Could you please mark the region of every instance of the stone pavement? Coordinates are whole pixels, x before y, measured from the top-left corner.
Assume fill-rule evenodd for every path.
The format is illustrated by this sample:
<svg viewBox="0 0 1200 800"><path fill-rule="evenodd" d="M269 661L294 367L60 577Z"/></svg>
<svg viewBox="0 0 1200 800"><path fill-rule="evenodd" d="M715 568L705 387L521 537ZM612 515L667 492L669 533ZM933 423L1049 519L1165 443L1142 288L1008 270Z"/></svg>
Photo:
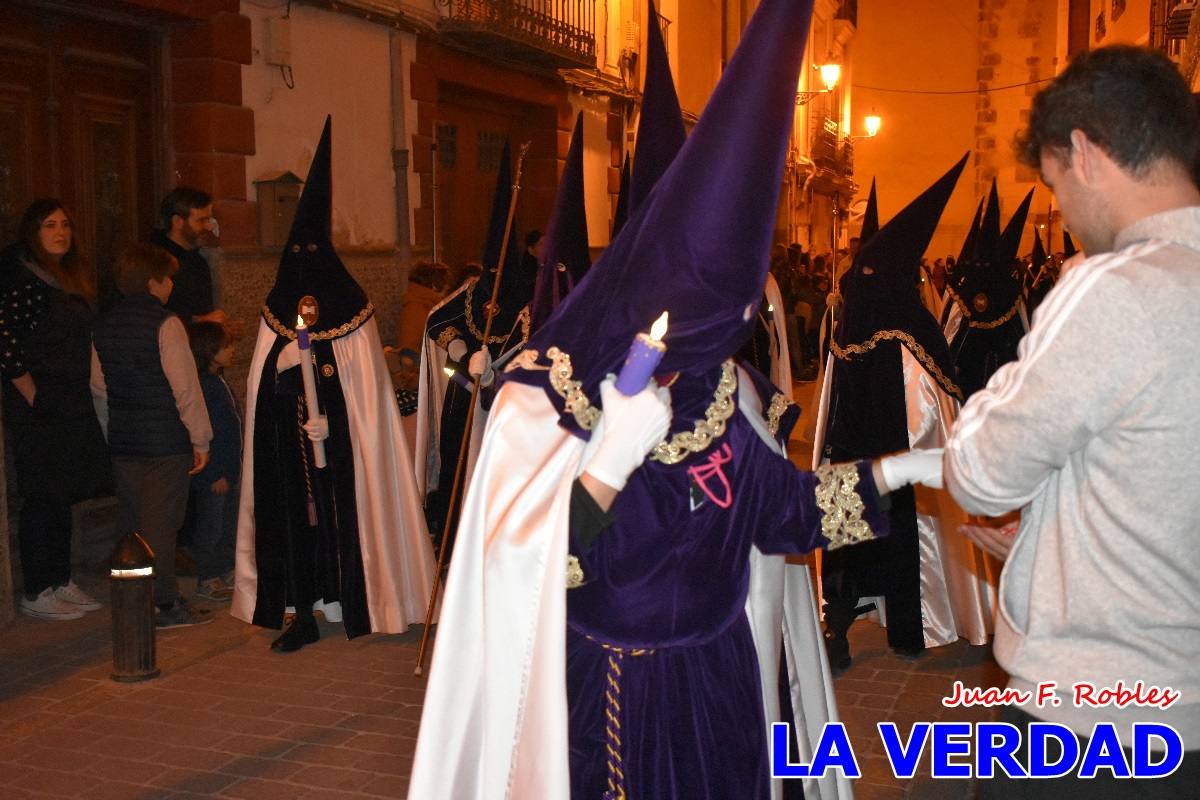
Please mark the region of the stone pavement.
<svg viewBox="0 0 1200 800"><path fill-rule="evenodd" d="M46 622L20 617L0 630L0 800L73 797L87 800L214 797L229 798L405 798L423 695L423 682L412 675L421 626L402 636L368 636L347 642L339 625L322 624L323 640L295 654L279 655L267 650L274 634L233 620L220 606L214 624L160 633L158 641L159 678L135 685L111 682L110 615L107 607L76 621ZM942 708L940 701L956 679L968 686L1003 685L1005 677L985 647L969 647L963 642L933 651L917 662L902 660L889 652L882 629L862 620L850 630L855 665L835 682L839 706L865 777L854 783L857 800L973 798L976 790L972 782L897 781L885 761L874 724L891 719L905 735L914 721L991 719L992 711ZM104 561L112 546L111 509L102 502L77 509L76 573L85 587L105 601ZM801 463L806 446L797 440L792 453ZM185 595L194 588L193 580L181 579ZM929 776L927 762L916 774Z"/></svg>
<svg viewBox="0 0 1200 800"><path fill-rule="evenodd" d="M323 640L295 654L279 655L267 650L272 633L250 627L220 612L214 624L162 633L158 638L160 678L135 685L112 682L108 608L75 621L48 623L22 617L0 632L0 799L73 797L87 800L214 797L231 798L403 798L406 794L424 685L412 675L420 626L402 636L371 636L345 641L339 625L323 624ZM896 781L887 766L874 727L881 720L894 720L904 733L915 720L989 719L988 712L943 709L939 702L955 678L972 687L1003 683L1003 675L984 649L951 644L914 663L897 658L888 651L881 628L862 621L851 631L856 663L836 683L839 705L865 776L854 785L858 800L973 797L973 786L965 782Z"/></svg>

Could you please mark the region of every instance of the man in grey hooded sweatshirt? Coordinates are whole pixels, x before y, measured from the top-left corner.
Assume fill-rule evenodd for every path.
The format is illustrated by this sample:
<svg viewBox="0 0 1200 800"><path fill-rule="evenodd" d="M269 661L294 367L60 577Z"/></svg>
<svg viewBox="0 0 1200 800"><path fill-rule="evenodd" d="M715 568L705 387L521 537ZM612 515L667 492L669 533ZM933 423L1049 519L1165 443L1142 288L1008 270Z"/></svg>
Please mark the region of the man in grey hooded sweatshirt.
<svg viewBox="0 0 1200 800"><path fill-rule="evenodd" d="M994 650L1014 689L1031 692L1030 701L1001 715L1025 734L1034 720L1065 724L1084 742L1097 735L1096 723L1113 723L1125 750L1133 746L1132 722L1156 722L1174 727L1187 753L1174 775L1154 780L1118 780L1104 768L1094 780L985 780L984 797L1195 797L1200 790L1200 443L1200 360L1195 339L1200 328L1200 194L1191 176L1200 138L1200 121L1187 86L1168 59L1149 49L1116 45L1082 53L1035 99L1027 130L1018 141L1021 162L1038 170L1056 197L1066 224L1089 257L1070 270L1038 309L1015 362L1002 367L962 410L943 458L945 484L966 511L992 516L1021 509L1017 535L974 531L991 551L1007 560L1002 576ZM1106 688L1138 689L1142 691L1124 705L1100 693Z"/></svg>

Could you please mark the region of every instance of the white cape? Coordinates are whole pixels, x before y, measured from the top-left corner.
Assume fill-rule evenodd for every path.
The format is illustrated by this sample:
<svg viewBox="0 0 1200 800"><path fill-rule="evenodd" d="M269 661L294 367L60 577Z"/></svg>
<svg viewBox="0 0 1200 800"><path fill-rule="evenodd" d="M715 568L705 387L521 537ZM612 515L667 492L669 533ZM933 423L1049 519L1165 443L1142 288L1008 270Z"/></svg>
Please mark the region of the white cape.
<svg viewBox="0 0 1200 800"><path fill-rule="evenodd" d="M599 428L587 444L560 428L556 411L540 388L508 383L496 398L479 457L477 477L466 494L454 557L450 568L439 630L433 653L409 793L410 800L484 800L569 797L568 714L565 681L566 588L565 579L571 486L586 462L590 442L600 442ZM764 556L754 550L747 610L761 660L775 665L785 624L788 635L786 651L792 676L805 676L805 686L793 686L793 698L803 697L795 712L799 753L808 759L824 724L837 719L832 687L805 566L786 578L782 556ZM742 374L738 405L768 441L754 389ZM779 719L775 674L763 673L764 700L767 722ZM828 780L816 795L826 800L851 797L847 783Z"/></svg>
<svg viewBox="0 0 1200 800"><path fill-rule="evenodd" d="M375 318L370 318L352 333L334 340L332 346L340 371L339 379L345 402L354 461L356 511L369 615L372 632L402 633L414 622L423 622L432 587L434 558L415 483L398 408L383 353ZM237 542L235 586L231 614L249 623L253 620L257 595L257 568L255 551L254 474L254 426L256 402L264 362L278 335L261 320L247 382L244 447ZM331 622L341 620L338 604L317 604Z"/></svg>
<svg viewBox="0 0 1200 800"><path fill-rule="evenodd" d="M422 500L437 489L441 465L439 444L440 440L442 408L449 380L445 372L447 351L425 335L420 356L416 434L413 469L416 479L416 487ZM472 435L464 477L464 486L468 485L478 454L487 415L477 400L472 428ZM430 317L467 290L465 282L460 288L449 295L430 311ZM455 323L460 327L465 325L465 320Z"/></svg>

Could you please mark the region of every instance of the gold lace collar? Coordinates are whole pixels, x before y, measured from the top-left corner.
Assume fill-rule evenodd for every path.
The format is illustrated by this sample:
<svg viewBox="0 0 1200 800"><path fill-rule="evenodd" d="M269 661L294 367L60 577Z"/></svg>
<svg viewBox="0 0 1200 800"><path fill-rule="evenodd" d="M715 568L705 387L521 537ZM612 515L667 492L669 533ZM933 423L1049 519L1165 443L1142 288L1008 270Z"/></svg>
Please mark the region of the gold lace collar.
<svg viewBox="0 0 1200 800"><path fill-rule="evenodd" d="M485 345L496 344L507 342L511 335L511 330L504 335L489 336L484 343L484 332L479 329L475 322L473 312L473 295L479 279L474 277L468 283L465 292L465 322L472 335L479 341ZM522 338L516 346L523 346L528 340L530 332L530 314L529 307L525 306L518 314L516 323L520 325L522 330Z"/></svg>
<svg viewBox="0 0 1200 800"><path fill-rule="evenodd" d="M851 344L842 349L835 340L830 342L831 352L839 359L848 361L857 355L863 355L876 347L881 341L898 340L907 347L912 355L918 359L943 390L954 396L961 402L966 400L960 387L941 371L936 362L922 346L908 333L898 330L886 330L878 332L861 344Z"/></svg>
<svg viewBox="0 0 1200 800"><path fill-rule="evenodd" d="M656 445L649 455L651 460L670 465L677 464L692 454L704 451L714 441L724 434L728 420L736 409L735 395L737 386L736 366L731 358L722 364L722 372L711 403L706 410L704 419L697 421L691 431L682 431ZM550 370L550 385L564 401L564 410L573 415L578 425L585 430L593 430L601 415L601 410L593 406L582 388L581 382L574 380L570 356L556 347L552 347L546 352L552 363Z"/></svg>

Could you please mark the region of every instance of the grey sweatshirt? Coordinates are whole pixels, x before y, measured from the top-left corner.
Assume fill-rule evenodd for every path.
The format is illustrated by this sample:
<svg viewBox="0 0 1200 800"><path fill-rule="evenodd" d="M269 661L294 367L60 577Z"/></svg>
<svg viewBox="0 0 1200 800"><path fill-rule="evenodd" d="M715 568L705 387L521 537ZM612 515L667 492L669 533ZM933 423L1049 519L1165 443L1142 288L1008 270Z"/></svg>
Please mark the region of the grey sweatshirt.
<svg viewBox="0 0 1200 800"><path fill-rule="evenodd" d="M1040 682L1056 682L1060 705L1023 706L1034 717L1066 724L1086 736L1097 721L1114 721L1126 747L1131 744L1131 722L1150 721L1174 725L1190 750L1200 748L1200 207L1188 207L1146 217L1119 233L1112 252L1087 259L1068 273L1037 310L1031 332L1019 343L1018 360L1003 367L964 407L944 453L945 482L955 498L969 512L994 515L1021 508L1021 527L1002 574L994 651L1015 689L1030 689ZM1142 684L1175 689L1182 695L1169 709L1074 706L1073 685L1086 681L1103 687Z"/></svg>

